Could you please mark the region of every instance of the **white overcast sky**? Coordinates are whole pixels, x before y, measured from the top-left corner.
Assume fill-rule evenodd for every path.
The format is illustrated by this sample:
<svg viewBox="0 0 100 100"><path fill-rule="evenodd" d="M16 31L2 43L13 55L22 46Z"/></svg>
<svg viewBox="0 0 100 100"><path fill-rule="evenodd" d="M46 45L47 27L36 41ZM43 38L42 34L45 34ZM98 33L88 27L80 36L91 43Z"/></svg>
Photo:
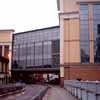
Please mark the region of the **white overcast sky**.
<svg viewBox="0 0 100 100"><path fill-rule="evenodd" d="M59 25L59 22L57 10L57 0L0 0L0 29L15 29L15 32L20 32L32 30L42 28L53 26Z"/></svg>

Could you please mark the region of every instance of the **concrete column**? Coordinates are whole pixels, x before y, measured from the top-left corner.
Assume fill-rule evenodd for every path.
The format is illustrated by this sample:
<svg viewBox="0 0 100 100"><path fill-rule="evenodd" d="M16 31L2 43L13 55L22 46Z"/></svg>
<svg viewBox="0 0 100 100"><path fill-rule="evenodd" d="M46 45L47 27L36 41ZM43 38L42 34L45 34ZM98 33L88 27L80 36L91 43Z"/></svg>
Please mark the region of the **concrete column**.
<svg viewBox="0 0 100 100"><path fill-rule="evenodd" d="M11 54L12 50L12 35L13 33L11 31L10 35L10 39L9 52L9 64L8 69L10 77L11 75L11 69L12 57L12 52Z"/></svg>
<svg viewBox="0 0 100 100"><path fill-rule="evenodd" d="M64 20L62 16L60 18L60 64L64 64Z"/></svg>
<svg viewBox="0 0 100 100"><path fill-rule="evenodd" d="M60 65L63 65L64 63L64 21L63 16L60 16ZM64 81L64 67L62 66L60 66L60 83L61 87L63 87Z"/></svg>
<svg viewBox="0 0 100 100"><path fill-rule="evenodd" d="M64 8L64 0L60 0L60 11L63 12Z"/></svg>
<svg viewBox="0 0 100 100"><path fill-rule="evenodd" d="M12 57L11 52L12 52L11 48L12 48L10 44L9 49L9 63L8 70L10 75L11 73L11 62L12 58L10 57Z"/></svg>
<svg viewBox="0 0 100 100"><path fill-rule="evenodd" d="M63 87L64 85L64 67L62 65L60 68L60 86Z"/></svg>

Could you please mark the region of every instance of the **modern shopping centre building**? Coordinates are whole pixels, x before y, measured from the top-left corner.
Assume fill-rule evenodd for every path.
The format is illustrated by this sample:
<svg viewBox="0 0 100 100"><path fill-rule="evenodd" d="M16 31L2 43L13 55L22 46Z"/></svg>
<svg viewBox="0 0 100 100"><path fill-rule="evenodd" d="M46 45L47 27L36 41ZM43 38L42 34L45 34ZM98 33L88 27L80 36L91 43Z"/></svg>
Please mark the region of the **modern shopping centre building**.
<svg viewBox="0 0 100 100"><path fill-rule="evenodd" d="M62 83L63 81L64 80L80 79L85 80L100 80L100 0L58 0L58 5L60 24L60 53L61 75Z"/></svg>

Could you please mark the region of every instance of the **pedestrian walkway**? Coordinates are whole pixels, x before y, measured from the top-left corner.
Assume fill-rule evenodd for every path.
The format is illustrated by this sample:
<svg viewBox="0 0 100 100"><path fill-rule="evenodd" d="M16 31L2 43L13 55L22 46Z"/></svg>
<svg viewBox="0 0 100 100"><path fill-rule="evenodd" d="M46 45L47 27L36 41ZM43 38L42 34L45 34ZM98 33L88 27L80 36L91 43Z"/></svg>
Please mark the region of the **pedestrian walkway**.
<svg viewBox="0 0 100 100"><path fill-rule="evenodd" d="M44 100L77 100L75 97L71 96L72 95L67 92L65 92L67 91L62 88L55 86L53 86L49 89L48 90L43 99Z"/></svg>

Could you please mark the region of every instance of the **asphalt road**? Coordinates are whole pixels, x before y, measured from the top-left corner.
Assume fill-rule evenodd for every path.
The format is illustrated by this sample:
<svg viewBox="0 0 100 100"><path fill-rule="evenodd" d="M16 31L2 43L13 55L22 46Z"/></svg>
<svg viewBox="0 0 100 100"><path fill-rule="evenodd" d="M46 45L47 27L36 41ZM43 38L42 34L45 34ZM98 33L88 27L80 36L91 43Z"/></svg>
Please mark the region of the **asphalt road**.
<svg viewBox="0 0 100 100"><path fill-rule="evenodd" d="M0 100L33 100L34 98L39 92L45 88L47 87L40 85L28 85L25 87L25 91L21 93L16 94L7 96L0 98Z"/></svg>

